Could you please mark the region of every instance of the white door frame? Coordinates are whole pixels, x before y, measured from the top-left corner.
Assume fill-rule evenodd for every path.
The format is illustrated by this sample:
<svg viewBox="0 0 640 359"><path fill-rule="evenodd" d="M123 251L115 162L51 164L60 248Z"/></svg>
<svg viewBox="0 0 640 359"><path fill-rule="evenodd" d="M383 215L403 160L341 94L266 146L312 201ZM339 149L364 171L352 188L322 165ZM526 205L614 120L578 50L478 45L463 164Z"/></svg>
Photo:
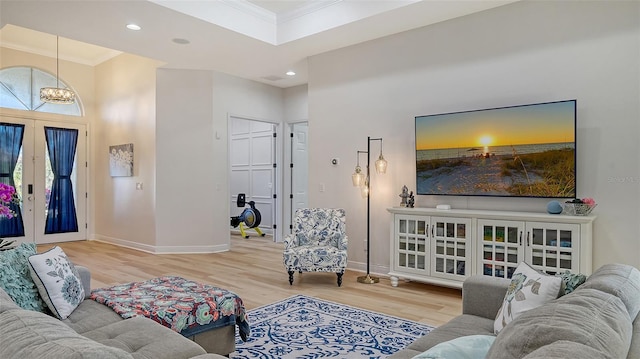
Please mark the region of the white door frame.
<svg viewBox="0 0 640 359"><path fill-rule="evenodd" d="M283 127L281 122L274 121L231 113L227 113L227 147L228 183L227 190L229 201L231 197L231 185L230 181L231 167L230 155L231 147L231 133L232 119L235 118L252 121L264 122L269 123L274 125L276 136L275 162L277 165L275 172L276 182L273 188L276 195L274 212L275 218L274 223L276 227L273 231L273 242L279 242L283 240L283 231L283 208L282 210L284 196L283 177L283 151L281 138L283 138ZM229 212L229 216L238 214Z"/></svg>
<svg viewBox="0 0 640 359"><path fill-rule="evenodd" d="M292 200L289 196L293 195L292 191L293 187L293 169L291 167L293 163L292 152L292 138L294 135L293 129L296 124L308 124L308 120L301 120L299 121L287 123L286 130L287 132L284 139L284 156L285 158L284 163L287 165L282 168L287 167L282 171L287 174L284 176L285 180L284 186L286 190L284 202L284 214L283 216L284 226L283 230L285 234L291 233L294 213ZM308 194L308 187L307 192Z"/></svg>

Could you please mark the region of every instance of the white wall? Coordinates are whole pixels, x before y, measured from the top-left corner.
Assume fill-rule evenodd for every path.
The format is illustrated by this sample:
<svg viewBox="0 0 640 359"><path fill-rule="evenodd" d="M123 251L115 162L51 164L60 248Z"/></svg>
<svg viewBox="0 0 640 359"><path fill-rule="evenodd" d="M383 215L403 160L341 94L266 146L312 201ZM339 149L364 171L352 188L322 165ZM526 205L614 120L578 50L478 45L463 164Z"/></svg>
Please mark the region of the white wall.
<svg viewBox="0 0 640 359"><path fill-rule="evenodd" d="M307 121L308 117L308 85L302 85L284 89L284 121L287 123L293 123Z"/></svg>
<svg viewBox="0 0 640 359"><path fill-rule="evenodd" d="M366 235L366 203L351 184L350 175L354 171L356 151L367 149L367 136L384 137L384 152L389 164L387 175L372 175L372 249L371 256L372 272L385 273L389 265L390 216L385 208L399 205L402 184L415 191L414 116L567 99L578 99L578 197L595 197L597 202L593 256L594 269L607 262L621 262L640 267L640 243L638 239L640 207L640 170L638 138L640 134L640 10L638 2L519 2L506 6L315 56L309 59L309 113L310 139L310 203L314 206L343 207L347 210L350 264L355 268L365 268L364 239ZM545 212L546 199L524 199L417 196L416 206L431 207L443 202L458 208L496 209L513 209ZM331 157L347 159L335 169L329 162ZM372 157L378 156L379 144L372 144ZM325 192L318 192L321 184L325 186Z"/></svg>
<svg viewBox="0 0 640 359"><path fill-rule="evenodd" d="M228 249L230 244L229 229L229 209L228 120L229 114L281 124L283 116L282 89L216 72L187 70L159 69L157 77L157 186L156 225L157 245L164 251L219 251Z"/></svg>
<svg viewBox="0 0 640 359"><path fill-rule="evenodd" d="M229 241L229 232L230 228L229 221L230 214L229 202L231 198L229 182L228 141L228 119L230 115L249 119L275 123L278 131L282 135L282 130L284 114L283 93L282 89L253 81L243 79L222 73L213 72L213 116L214 130L218 135L214 142L214 158L217 168L213 181L216 187L215 220L216 235L223 236ZM278 232L282 232L282 206L278 205L276 209L276 222L280 222ZM277 193L280 197L283 192L282 177L279 173L277 180ZM282 141L279 141L277 150L278 162L282 164ZM238 215L234 211L233 215Z"/></svg>
<svg viewBox="0 0 640 359"><path fill-rule="evenodd" d="M156 68L162 64L157 61L129 54L122 54L95 67L96 80L95 87L98 115L92 126L91 137L93 139L91 168L94 187L92 199L94 213L94 234L90 237L121 245L128 246L153 252L156 243L155 224L155 188L156 154L155 131L156 119L155 78ZM134 143L134 169L132 177L111 177L109 171L109 146ZM142 190L136 190L136 183L142 183Z"/></svg>
<svg viewBox="0 0 640 359"><path fill-rule="evenodd" d="M213 252L228 249L228 234L220 236L217 229L216 206L228 204L220 200L214 184L218 165L214 148L214 131L212 98L213 80L212 72L206 71L159 69L157 73L156 158L157 167L156 176L156 245L164 249L160 251L174 251Z"/></svg>

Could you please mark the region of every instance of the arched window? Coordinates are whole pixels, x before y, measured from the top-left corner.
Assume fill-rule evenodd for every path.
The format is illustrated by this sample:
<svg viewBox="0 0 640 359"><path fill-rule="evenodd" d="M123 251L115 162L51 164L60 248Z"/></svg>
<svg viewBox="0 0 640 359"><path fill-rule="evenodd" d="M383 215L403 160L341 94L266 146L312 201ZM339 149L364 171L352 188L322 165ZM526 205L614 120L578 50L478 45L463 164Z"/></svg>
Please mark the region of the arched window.
<svg viewBox="0 0 640 359"><path fill-rule="evenodd" d="M39 69L30 67L8 67L0 70L0 107L22 110L77 116L82 116L82 112L78 97L74 104L53 104L40 101L40 88L45 87L59 87L68 88L67 84L61 81L57 85L57 80L55 76Z"/></svg>

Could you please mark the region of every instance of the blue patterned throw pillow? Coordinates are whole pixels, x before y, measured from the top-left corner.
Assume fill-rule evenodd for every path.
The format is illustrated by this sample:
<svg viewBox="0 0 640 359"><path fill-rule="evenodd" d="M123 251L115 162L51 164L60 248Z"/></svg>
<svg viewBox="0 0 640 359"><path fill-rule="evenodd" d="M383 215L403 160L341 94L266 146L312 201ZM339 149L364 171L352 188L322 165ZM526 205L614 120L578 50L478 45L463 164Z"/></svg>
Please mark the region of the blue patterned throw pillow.
<svg viewBox="0 0 640 359"><path fill-rule="evenodd" d="M24 309L41 312L45 312L46 306L40 296L37 288L30 275L28 257L36 253L36 247L35 243L23 243L15 248L3 251L0 251L0 286L13 300L17 305Z"/></svg>
<svg viewBox="0 0 640 359"><path fill-rule="evenodd" d="M586 275L579 273L573 273L568 270L564 272L555 275L562 278L562 287L560 292L560 296L568 294L575 290L586 281Z"/></svg>
<svg viewBox="0 0 640 359"><path fill-rule="evenodd" d="M56 246L48 251L40 254L31 255L29 258L31 276L36 284L43 299L55 316L62 320L66 319L85 298L84 288L79 275L74 266L60 247Z"/></svg>

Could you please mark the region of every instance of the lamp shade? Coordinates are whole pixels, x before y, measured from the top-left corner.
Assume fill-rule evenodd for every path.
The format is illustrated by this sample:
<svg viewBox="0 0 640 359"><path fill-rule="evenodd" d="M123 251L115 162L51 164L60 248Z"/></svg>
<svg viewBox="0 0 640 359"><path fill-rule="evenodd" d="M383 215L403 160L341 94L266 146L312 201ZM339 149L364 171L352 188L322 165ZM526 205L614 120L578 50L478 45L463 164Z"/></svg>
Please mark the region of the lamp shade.
<svg viewBox="0 0 640 359"><path fill-rule="evenodd" d="M356 166L355 171L352 175L352 180L353 186L354 186L358 187L363 185L364 183L364 174L363 174L360 166Z"/></svg>
<svg viewBox="0 0 640 359"><path fill-rule="evenodd" d="M370 188L369 187L369 183L367 179L366 178L363 185L361 188L361 194L362 198L367 198L369 195Z"/></svg>
<svg viewBox="0 0 640 359"><path fill-rule="evenodd" d="M387 165L387 161L386 161L381 153L375 163L376 171L379 174L384 174L386 173Z"/></svg>

